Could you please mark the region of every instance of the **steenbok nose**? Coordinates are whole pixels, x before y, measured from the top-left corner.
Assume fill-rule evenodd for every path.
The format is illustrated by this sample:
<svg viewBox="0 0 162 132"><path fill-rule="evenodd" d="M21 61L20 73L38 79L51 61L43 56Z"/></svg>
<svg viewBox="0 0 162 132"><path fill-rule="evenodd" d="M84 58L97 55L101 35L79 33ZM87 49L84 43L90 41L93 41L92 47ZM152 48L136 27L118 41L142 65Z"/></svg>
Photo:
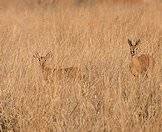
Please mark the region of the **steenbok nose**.
<svg viewBox="0 0 162 132"><path fill-rule="evenodd" d="M128 39L128 43L130 47L131 61L130 65L130 69L131 73L135 76L143 75L143 73L146 77L147 75L147 73L148 69L152 69L154 66L155 61L154 61L153 57L147 54L137 54L138 46L140 42L140 39L133 44L131 40Z"/></svg>

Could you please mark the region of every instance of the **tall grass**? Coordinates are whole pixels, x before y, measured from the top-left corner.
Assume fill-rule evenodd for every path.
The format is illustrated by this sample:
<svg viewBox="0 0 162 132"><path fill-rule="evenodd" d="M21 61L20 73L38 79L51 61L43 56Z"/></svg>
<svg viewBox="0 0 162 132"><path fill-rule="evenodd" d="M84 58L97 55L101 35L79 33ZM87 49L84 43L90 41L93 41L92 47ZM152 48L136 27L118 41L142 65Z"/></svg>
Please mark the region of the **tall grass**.
<svg viewBox="0 0 162 132"><path fill-rule="evenodd" d="M103 131L108 132L113 131L122 132L139 131L162 131L162 122L161 93L159 86L162 77L161 50L161 11L161 5L153 3L151 4L113 4L100 3L91 5L85 4L81 5L69 4L62 4L55 6L40 7L38 4L33 9L33 5L29 6L20 1L11 4L5 3L0 10L0 105L0 131L43 132L47 131L86 132L98 132ZM50 68L62 68L74 66L80 67L88 76L87 82L81 85L77 82L67 82L60 79L60 82L50 83L45 82L38 62L33 57L36 51L43 55L50 51L54 54L48 64ZM127 38L135 40L141 38L140 52L154 55L156 63L154 69L148 79L142 77L134 78L129 70L129 64L131 60Z"/></svg>

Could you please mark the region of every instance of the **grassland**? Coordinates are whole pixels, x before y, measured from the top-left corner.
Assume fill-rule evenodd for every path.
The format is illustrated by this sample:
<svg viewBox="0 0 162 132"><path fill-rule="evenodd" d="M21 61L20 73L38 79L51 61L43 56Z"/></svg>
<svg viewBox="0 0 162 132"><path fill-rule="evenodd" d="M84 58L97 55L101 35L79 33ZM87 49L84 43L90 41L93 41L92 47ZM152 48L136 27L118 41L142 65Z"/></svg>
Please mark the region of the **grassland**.
<svg viewBox="0 0 162 132"><path fill-rule="evenodd" d="M144 3L140 2L131 4L119 3L96 2L97 4L92 2L74 3L72 4L68 1L55 4L40 3L29 1L1 1L0 12L0 131L5 132L10 131L19 132L135 132L139 131L144 132L158 132L162 131L162 104L161 100L162 92L158 86L162 80L162 54L161 50L162 38L162 24L161 3L151 2L153 3ZM65 68L73 66L81 68L83 72L88 75L88 79L86 83L81 84L76 81L70 82L62 81L58 82L48 83L44 80L38 61L32 57L37 52L43 55L51 51L53 56L48 62L49 67ZM153 55L156 61L155 68L147 79L142 77L136 78L130 73L129 66L131 59L127 38L134 40L141 39L140 50L141 53L147 53Z"/></svg>

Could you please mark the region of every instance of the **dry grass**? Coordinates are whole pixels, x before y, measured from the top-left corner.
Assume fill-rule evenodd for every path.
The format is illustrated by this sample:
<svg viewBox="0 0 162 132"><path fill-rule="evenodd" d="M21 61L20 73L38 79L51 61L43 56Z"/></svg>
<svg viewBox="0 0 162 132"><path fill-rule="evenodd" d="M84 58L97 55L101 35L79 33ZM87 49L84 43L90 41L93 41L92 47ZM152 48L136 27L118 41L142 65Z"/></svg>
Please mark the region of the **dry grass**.
<svg viewBox="0 0 162 132"><path fill-rule="evenodd" d="M161 37L162 33L160 3L127 5L121 4L114 5L105 3L76 5L75 3L71 4L54 5L43 8L38 5L26 4L23 1L10 4L1 0L0 15L0 131L43 132L111 132L126 132L135 131L158 132L162 131L162 113L161 92L159 86L162 79L161 46L162 41ZM39 64L33 57L36 51L45 56L50 50L54 56L48 62L49 67L54 68L62 68L74 66L79 67L88 75L86 83L81 84L75 81L67 82L62 80L58 83L47 83L43 78ZM142 53L152 54L156 62L155 68L148 80L142 77L134 78L129 70L129 65L131 58L127 41L128 38L135 40L141 39L140 49ZM160 44L160 49L156 47Z"/></svg>

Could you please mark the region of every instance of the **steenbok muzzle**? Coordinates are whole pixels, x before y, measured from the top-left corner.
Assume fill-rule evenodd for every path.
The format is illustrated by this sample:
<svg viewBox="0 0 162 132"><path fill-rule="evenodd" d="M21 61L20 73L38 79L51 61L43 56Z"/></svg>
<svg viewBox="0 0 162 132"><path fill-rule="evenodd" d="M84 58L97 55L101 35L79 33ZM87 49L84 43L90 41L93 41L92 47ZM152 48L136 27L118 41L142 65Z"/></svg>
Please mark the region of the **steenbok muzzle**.
<svg viewBox="0 0 162 132"><path fill-rule="evenodd" d="M55 78L55 80L59 81L60 80L65 79L69 79L70 81L75 80L79 80L83 79L84 75L82 75L81 69L77 67L60 68L50 68L47 63L48 59L52 56L50 51L49 54L48 52L45 56L41 56L37 53L34 53L36 54L32 56L37 59L41 68L42 73L45 81L50 82Z"/></svg>
<svg viewBox="0 0 162 132"><path fill-rule="evenodd" d="M130 47L131 58L130 69L131 73L135 76L144 75L147 77L148 70L150 69L152 70L154 66L155 62L152 56L147 54L137 54L138 46L140 42L140 40L136 41L134 45L131 40L128 39L128 43Z"/></svg>

